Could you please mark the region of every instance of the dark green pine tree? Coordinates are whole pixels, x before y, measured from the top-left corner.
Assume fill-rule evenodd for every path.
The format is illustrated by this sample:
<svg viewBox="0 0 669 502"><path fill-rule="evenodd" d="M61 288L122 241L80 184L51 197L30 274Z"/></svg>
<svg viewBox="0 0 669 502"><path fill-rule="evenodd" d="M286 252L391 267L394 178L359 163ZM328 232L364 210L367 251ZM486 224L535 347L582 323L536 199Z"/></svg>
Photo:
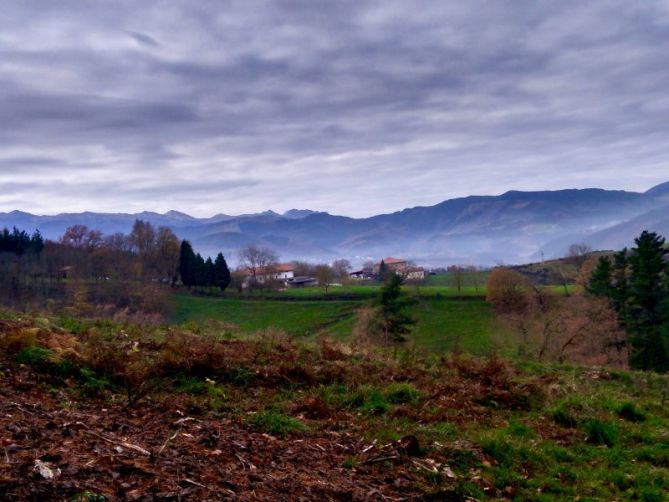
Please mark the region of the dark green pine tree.
<svg viewBox="0 0 669 502"><path fill-rule="evenodd" d="M403 280L399 275L392 273L388 277L380 290L380 295L378 300L382 327L386 341L397 343L401 343L406 341L406 337L410 332L410 326L416 322L405 311L407 306L412 302L403 296L401 288Z"/></svg>
<svg viewBox="0 0 669 502"><path fill-rule="evenodd" d="M613 290L612 283L612 264L610 259L606 256L601 256L599 259L595 268L592 273L586 286L586 290L590 295L611 298Z"/></svg>
<svg viewBox="0 0 669 502"><path fill-rule="evenodd" d="M189 241L183 240L180 247L179 266L179 273L182 282L185 286L190 287L194 286L196 283L196 256Z"/></svg>
<svg viewBox="0 0 669 502"><path fill-rule="evenodd" d="M231 274L223 254L219 252L214 262L214 285L219 288L223 291L228 287L231 281Z"/></svg>
<svg viewBox="0 0 669 502"><path fill-rule="evenodd" d="M613 271L612 276L612 283L613 289L611 297L612 303L614 308L618 313L619 322L624 329L627 329L630 317L630 298L629 277L630 273L629 268L629 251L625 248L614 255Z"/></svg>
<svg viewBox="0 0 669 502"><path fill-rule="evenodd" d="M385 260L381 260L379 267L378 273L378 277L379 281L383 282L385 281L388 274L388 271L387 266L384 261Z"/></svg>
<svg viewBox="0 0 669 502"><path fill-rule="evenodd" d="M667 250L664 246L665 240L656 233L645 231L635 241L636 245L629 259L630 265L629 289L630 293L630 313L628 330L631 334L631 347L630 364L637 369L665 372L669 370L669 341L667 337L669 318L667 314L669 268L666 261Z"/></svg>
<svg viewBox="0 0 669 502"><path fill-rule="evenodd" d="M208 257L204 264L203 277L203 286L208 287L213 287L215 284L215 267L214 263L210 257Z"/></svg>
<svg viewBox="0 0 669 502"><path fill-rule="evenodd" d="M204 258L198 252L195 257L195 286L206 286L207 276L206 267Z"/></svg>

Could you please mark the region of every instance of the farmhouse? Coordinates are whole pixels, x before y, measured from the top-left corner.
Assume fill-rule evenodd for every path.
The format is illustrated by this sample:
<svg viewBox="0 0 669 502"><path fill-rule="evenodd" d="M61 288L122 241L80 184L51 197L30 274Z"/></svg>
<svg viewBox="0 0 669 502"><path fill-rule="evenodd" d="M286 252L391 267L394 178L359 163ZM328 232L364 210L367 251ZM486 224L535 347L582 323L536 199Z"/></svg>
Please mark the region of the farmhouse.
<svg viewBox="0 0 669 502"><path fill-rule="evenodd" d="M387 257L382 260L388 270L391 270L397 272L403 272L408 266L408 262L403 259L391 257ZM374 273L378 274L380 266L380 262L374 265Z"/></svg>
<svg viewBox="0 0 669 502"><path fill-rule="evenodd" d="M373 275L370 270L361 269L361 270L354 271L349 273L349 277L352 279L358 280L373 279Z"/></svg>
<svg viewBox="0 0 669 502"><path fill-rule="evenodd" d="M405 270L403 274L405 279L410 280L424 280L426 275L425 271L423 267L410 267Z"/></svg>
<svg viewBox="0 0 669 502"><path fill-rule="evenodd" d="M274 281L285 282L292 280L294 277L294 267L289 264L278 264L265 267L259 267L255 269L255 277L253 269L249 268L245 269L244 272L246 277L243 284L244 287L248 287L250 281L254 279L258 283L263 284Z"/></svg>

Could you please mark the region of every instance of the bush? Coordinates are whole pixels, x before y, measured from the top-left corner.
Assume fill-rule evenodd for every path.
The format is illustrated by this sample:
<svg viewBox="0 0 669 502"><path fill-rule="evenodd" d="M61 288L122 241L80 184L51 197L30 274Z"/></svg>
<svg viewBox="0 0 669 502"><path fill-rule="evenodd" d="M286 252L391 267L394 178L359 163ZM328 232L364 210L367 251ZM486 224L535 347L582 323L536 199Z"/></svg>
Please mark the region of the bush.
<svg viewBox="0 0 669 502"><path fill-rule="evenodd" d="M222 369L225 361L225 354L223 344L212 335L185 333L187 332L174 332L167 335L162 355L162 365L164 369L189 374L204 376L210 376Z"/></svg>
<svg viewBox="0 0 669 502"><path fill-rule="evenodd" d="M51 350L37 346L30 346L22 349L16 353L15 358L17 362L38 368L46 368L53 362L53 353Z"/></svg>
<svg viewBox="0 0 669 502"><path fill-rule="evenodd" d="M605 445L611 448L616 443L618 436L617 431L613 424L595 419L591 419L582 424L587 435L587 442L598 445Z"/></svg>
<svg viewBox="0 0 669 502"><path fill-rule="evenodd" d="M307 429L304 424L298 420L273 410L269 410L256 413L251 417L250 422L253 426L263 431L273 435L283 437L291 433L303 432Z"/></svg>

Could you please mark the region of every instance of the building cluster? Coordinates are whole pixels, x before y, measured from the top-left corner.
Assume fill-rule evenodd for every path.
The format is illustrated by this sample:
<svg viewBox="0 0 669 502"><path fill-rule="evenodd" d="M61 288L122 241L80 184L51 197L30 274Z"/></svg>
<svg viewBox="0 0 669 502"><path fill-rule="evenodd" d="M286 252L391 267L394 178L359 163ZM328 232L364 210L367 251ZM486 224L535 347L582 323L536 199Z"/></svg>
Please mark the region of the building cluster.
<svg viewBox="0 0 669 502"><path fill-rule="evenodd" d="M399 258L387 257L370 267L349 273L350 277L357 280L365 280L378 279L382 268L389 272L392 272L403 277L406 280L423 280L426 276L426 272L424 268L412 264L406 260Z"/></svg>
<svg viewBox="0 0 669 502"><path fill-rule="evenodd" d="M277 284L289 288L312 286L318 284L318 279L310 276L296 276L294 265L287 263L261 267L244 269L244 276L243 287L248 288L254 282L261 285ZM382 267L388 272L392 272L401 276L406 280L420 281L426 278L426 272L424 268L412 264L406 260L392 257L387 257L374 265L349 273L349 279L356 281L371 280L379 280Z"/></svg>

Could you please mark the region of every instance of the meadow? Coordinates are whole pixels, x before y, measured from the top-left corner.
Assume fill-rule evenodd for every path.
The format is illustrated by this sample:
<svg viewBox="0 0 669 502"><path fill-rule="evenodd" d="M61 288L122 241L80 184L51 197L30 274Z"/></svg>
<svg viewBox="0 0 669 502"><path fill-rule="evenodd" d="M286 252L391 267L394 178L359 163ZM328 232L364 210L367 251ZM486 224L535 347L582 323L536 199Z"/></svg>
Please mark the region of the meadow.
<svg viewBox="0 0 669 502"><path fill-rule="evenodd" d="M329 288L326 294L322 288L301 288L253 296L231 295L224 297L195 296L183 293L175 294L175 307L172 321L177 324L188 322L202 323L212 319L235 325L243 332L249 334L274 329L281 330L292 336L307 338L323 333L341 341L350 341L358 309L371 303L378 294L379 285L354 285ZM408 309L415 321L409 344L424 352L445 353L457 347L470 354L481 355L489 353L495 344L496 324L480 289L464 288L460 291L449 286L404 286L405 292L416 302Z"/></svg>

